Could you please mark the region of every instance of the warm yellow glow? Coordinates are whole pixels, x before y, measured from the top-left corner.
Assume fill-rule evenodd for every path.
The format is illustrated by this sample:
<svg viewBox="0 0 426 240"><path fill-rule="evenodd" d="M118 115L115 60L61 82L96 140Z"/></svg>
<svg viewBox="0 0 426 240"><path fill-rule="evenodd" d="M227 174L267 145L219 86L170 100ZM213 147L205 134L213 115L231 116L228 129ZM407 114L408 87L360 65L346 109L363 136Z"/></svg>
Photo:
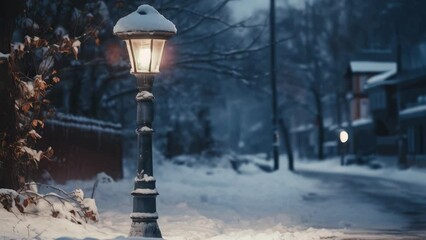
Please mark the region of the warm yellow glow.
<svg viewBox="0 0 426 240"><path fill-rule="evenodd" d="M134 72L142 72L146 73L151 72L150 66L151 64L151 39L132 39L131 42L131 49L132 53L128 53L130 54L128 55L133 54L134 58L130 60L134 60Z"/></svg>
<svg viewBox="0 0 426 240"><path fill-rule="evenodd" d="M140 48L142 49L138 49L138 53L137 56L138 60L136 60L137 64L137 69L140 71L149 71L151 60L151 49L149 48Z"/></svg>
<svg viewBox="0 0 426 240"><path fill-rule="evenodd" d="M131 64L131 73L158 73L160 69L161 59L162 59L163 49L165 44L165 40L161 39L133 39L129 40L126 40L127 48Z"/></svg>
<svg viewBox="0 0 426 240"><path fill-rule="evenodd" d="M344 130L340 131L339 137L341 142L344 143L346 143L348 141L349 137L348 133Z"/></svg>

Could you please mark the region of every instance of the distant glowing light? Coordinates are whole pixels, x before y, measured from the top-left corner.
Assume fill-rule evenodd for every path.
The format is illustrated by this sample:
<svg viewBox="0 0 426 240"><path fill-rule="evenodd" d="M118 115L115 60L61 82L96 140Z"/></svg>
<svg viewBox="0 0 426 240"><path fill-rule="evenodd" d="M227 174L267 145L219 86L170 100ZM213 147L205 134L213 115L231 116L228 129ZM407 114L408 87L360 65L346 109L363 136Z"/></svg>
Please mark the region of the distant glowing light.
<svg viewBox="0 0 426 240"><path fill-rule="evenodd" d="M349 137L348 133L344 130L340 131L339 137L341 142L342 143L346 143L348 141Z"/></svg>

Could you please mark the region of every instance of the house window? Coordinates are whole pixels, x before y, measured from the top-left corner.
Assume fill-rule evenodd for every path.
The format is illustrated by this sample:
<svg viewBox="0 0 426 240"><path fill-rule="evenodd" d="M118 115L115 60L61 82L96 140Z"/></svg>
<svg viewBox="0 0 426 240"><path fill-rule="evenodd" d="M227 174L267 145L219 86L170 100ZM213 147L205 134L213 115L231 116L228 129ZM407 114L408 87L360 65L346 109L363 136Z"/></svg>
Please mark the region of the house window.
<svg viewBox="0 0 426 240"><path fill-rule="evenodd" d="M350 109L351 119L353 120L358 119L357 103L357 100L356 99L352 99L350 103Z"/></svg>
<svg viewBox="0 0 426 240"><path fill-rule="evenodd" d="M360 118L368 118L370 117L369 110L369 103L368 99L361 99L360 102Z"/></svg>
<svg viewBox="0 0 426 240"><path fill-rule="evenodd" d="M382 109L386 108L387 105L386 100L386 95L384 91L377 91L373 93L372 92L370 97L371 103L371 107L373 110Z"/></svg>

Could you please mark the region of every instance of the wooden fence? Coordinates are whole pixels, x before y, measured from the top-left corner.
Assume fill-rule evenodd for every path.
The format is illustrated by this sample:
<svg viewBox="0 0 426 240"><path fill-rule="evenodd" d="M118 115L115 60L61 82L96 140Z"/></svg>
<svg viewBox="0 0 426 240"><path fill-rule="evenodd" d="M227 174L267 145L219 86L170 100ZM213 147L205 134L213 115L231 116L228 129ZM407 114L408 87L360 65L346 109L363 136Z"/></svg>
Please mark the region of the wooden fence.
<svg viewBox="0 0 426 240"><path fill-rule="evenodd" d="M82 117L57 113L55 118L47 120L42 134L43 138L40 144L43 149L51 146L55 152L54 157L50 160L43 159L40 163L40 176L42 171L47 171L56 183L64 183L69 180L83 180L92 179L99 173L104 172L116 180L123 178L121 125Z"/></svg>

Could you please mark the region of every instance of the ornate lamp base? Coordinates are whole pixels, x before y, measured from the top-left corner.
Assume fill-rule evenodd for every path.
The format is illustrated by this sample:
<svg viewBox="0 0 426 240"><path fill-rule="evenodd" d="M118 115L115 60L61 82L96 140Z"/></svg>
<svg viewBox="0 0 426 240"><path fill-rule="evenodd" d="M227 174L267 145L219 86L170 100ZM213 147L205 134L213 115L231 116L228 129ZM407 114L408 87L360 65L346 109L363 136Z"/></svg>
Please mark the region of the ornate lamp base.
<svg viewBox="0 0 426 240"><path fill-rule="evenodd" d="M157 238L162 239L161 231L160 230L158 225L156 221L151 221L153 222L132 222L131 228L130 230L129 237L139 237L141 236L149 238Z"/></svg>

